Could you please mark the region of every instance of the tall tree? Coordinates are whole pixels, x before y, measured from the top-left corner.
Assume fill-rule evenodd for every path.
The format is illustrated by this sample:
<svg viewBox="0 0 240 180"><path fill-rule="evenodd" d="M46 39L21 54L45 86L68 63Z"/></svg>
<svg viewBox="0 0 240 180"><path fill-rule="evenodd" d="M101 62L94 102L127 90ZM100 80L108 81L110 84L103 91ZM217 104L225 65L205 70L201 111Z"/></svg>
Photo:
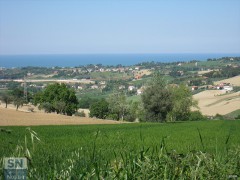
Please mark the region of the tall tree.
<svg viewBox="0 0 240 180"><path fill-rule="evenodd" d="M146 121L158 122L162 122L166 121L167 114L172 110L173 105L172 96L172 92L168 86L167 86L166 82L162 77L159 72L155 72L157 73L154 73L152 79L149 83L142 95L141 98L142 98L143 106L145 110L146 114Z"/></svg>
<svg viewBox="0 0 240 180"><path fill-rule="evenodd" d="M27 101L22 97L15 97L13 101L13 103L16 107L16 109L17 111L19 107L23 106L23 104Z"/></svg>
<svg viewBox="0 0 240 180"><path fill-rule="evenodd" d="M193 98L190 89L184 85L180 85L179 87L172 88L172 92L173 96L172 97L173 103L173 107L171 111L172 112L169 112L167 119L169 121L181 121L188 120L190 116L191 111L191 107L197 107L197 101L193 100Z"/></svg>
<svg viewBox="0 0 240 180"><path fill-rule="evenodd" d="M113 92L115 93L111 94L107 100L109 104L109 109L111 114L114 115L114 113L117 117L117 120L124 120L124 118L127 113L129 107L128 106L127 100L126 99L126 95L122 92Z"/></svg>

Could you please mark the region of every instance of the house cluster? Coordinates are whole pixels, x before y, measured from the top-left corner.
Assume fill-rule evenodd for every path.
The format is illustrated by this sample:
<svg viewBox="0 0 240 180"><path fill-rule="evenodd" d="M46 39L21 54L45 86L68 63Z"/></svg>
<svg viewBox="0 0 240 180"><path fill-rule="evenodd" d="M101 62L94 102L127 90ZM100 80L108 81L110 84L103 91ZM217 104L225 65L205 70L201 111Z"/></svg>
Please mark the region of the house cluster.
<svg viewBox="0 0 240 180"><path fill-rule="evenodd" d="M216 90L226 90L224 91L229 92L233 90L233 86L229 83L222 83L218 84L214 86L212 85L202 86L198 87L200 86L192 86L192 91L197 90L202 88L207 89L205 88Z"/></svg>
<svg viewBox="0 0 240 180"><path fill-rule="evenodd" d="M221 90L232 91L233 89L233 87L229 84L231 83L221 83L217 85L216 88L216 89Z"/></svg>
<svg viewBox="0 0 240 180"><path fill-rule="evenodd" d="M143 93L144 89L144 87L139 88L139 90L136 86L130 85L127 87L128 91L136 91L137 96L138 95L141 95ZM120 85L119 87L119 91L120 90L126 89L126 86L122 85Z"/></svg>

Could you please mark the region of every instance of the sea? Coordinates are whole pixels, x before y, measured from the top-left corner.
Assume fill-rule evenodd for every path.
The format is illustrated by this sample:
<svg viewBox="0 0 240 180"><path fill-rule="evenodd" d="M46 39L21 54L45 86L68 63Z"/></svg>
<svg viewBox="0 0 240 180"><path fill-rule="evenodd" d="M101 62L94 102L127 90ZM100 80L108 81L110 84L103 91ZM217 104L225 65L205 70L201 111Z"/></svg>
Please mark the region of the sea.
<svg viewBox="0 0 240 180"><path fill-rule="evenodd" d="M227 53L223 54L224 53L212 54L200 54L190 53L174 54L169 54L66 54L62 55L58 54L54 55L0 55L0 67L8 68L29 67L27 66L42 67L73 67L84 66L89 64L93 64L95 65L99 64L106 65L116 65L120 64L124 66L129 66L144 62L152 62L150 61L159 62L172 62L187 61L196 60L203 61L209 59L225 57L240 57L240 53L236 54Z"/></svg>

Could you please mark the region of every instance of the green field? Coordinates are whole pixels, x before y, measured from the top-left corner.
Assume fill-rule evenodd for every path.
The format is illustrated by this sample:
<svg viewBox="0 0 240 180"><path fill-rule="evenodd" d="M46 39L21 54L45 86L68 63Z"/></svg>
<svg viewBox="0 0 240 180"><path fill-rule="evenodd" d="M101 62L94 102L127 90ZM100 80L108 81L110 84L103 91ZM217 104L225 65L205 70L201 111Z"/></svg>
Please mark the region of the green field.
<svg viewBox="0 0 240 180"><path fill-rule="evenodd" d="M185 122L158 124L130 124L108 125L55 126L45 126L31 127L37 134L40 139L40 142L36 140L32 142L30 134L26 127L2 127L0 133L0 151L1 157L20 156L26 155L31 159L30 168L31 178L34 179L33 174L37 174L35 178L44 177L48 179L55 178L60 175L62 171L70 173L71 177L87 179L93 177L97 178L104 177L114 177L111 173L115 173L114 178L125 176L124 171L130 176L131 172L135 172L135 168L136 157L142 160L138 163L145 161L148 156L150 160L154 159L152 164L158 162L155 158L161 154L161 147L163 148L167 159L167 153L175 152L189 158L188 154L191 152L205 152L211 154L214 158L220 160L216 163L222 162L230 150L240 146L240 121L202 121L200 122ZM169 172L165 177L169 178L174 176L170 167ZM236 163L240 161L240 151L236 156ZM122 162L121 168L117 167L119 164L113 164L111 163ZM73 167L72 171L68 170L72 163ZM233 172L227 173L240 173L233 169ZM30 153L26 153L26 146ZM153 177L164 177L162 176L157 176L153 175ZM125 168L130 168L128 172ZM144 178L140 175L136 177ZM185 175L180 177L189 177ZM60 177L68 177L68 175ZM116 172L121 170L121 173ZM167 164L171 167L173 165Z"/></svg>

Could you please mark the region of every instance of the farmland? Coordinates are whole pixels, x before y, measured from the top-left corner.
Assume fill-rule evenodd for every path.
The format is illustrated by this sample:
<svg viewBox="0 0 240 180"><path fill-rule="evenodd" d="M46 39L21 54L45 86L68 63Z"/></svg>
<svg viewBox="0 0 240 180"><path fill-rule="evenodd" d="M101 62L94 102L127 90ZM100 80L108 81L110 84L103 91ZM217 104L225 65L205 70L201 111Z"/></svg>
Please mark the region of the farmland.
<svg viewBox="0 0 240 180"><path fill-rule="evenodd" d="M135 160L140 156L146 160L149 157L153 164L159 161L153 158L157 158L163 147L166 154L176 152L188 158L189 152L203 152L211 154L214 158L216 162L224 165L224 161L228 154L229 150L233 150L240 147L240 121L201 121L197 122L184 122L159 124L151 123L141 124L137 123L129 124L105 125L83 125L79 126L75 125L63 126L33 126L30 130L26 130L26 127L1 127L0 140L1 145L0 150L1 157L18 156L27 156L30 160L30 175L36 174L34 178L39 177L51 178L59 176L64 177L81 177L86 179L93 177L121 177L121 173L127 172L131 174L134 171L127 170L129 166L134 165ZM227 170L224 174L235 174L240 175L239 168L235 166L240 160L240 154L237 150L235 155L233 164L238 170L232 168L232 171ZM167 176L157 176L153 175L152 177L174 177L170 168ZM32 130L36 132L40 141L34 138L34 134ZM178 162L180 167L184 161ZM168 163L164 161L167 169ZM27 148L30 153L25 153ZM188 177L188 175L184 176L183 175L178 177ZM30 138L32 133L33 141ZM152 167L148 166L145 170ZM193 153L193 162L195 157ZM117 176L117 170L120 174ZM201 154L197 156L201 158ZM110 173L115 173L114 176ZM139 175L138 177L144 177ZM189 177L195 177L190 175Z"/></svg>

